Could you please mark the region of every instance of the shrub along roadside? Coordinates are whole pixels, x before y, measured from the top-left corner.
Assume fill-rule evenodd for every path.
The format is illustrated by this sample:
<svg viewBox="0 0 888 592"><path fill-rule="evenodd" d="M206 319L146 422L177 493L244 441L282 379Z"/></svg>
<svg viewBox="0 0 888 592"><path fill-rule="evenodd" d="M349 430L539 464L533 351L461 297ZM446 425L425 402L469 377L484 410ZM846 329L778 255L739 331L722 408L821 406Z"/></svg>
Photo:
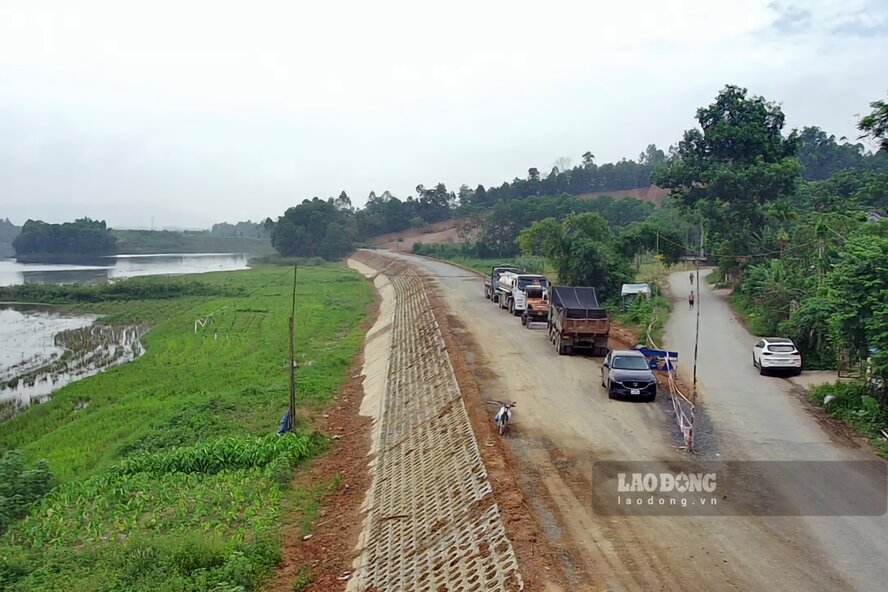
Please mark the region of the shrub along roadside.
<svg viewBox="0 0 888 592"><path fill-rule="evenodd" d="M876 450L883 456L888 457L888 443L882 434L881 430L888 431L888 412L871 393L870 389L863 383L856 381L852 382L839 382L832 384L819 385L811 389L809 393L809 399L819 406L824 407L828 414L845 422L861 434L867 437ZM824 401L827 396L835 397L824 406Z"/></svg>

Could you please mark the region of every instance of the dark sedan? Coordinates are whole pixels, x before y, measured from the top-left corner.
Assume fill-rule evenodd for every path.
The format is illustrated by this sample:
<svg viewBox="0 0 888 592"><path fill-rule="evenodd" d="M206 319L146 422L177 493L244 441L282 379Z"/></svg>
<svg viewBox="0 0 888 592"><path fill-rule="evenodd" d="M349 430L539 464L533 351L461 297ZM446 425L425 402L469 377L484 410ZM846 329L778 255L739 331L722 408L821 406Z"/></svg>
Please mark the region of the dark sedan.
<svg viewBox="0 0 888 592"><path fill-rule="evenodd" d="M617 397L638 398L649 401L653 401L657 393L657 381L649 367L646 359L640 352L632 350L612 350L607 355L603 363L601 373L601 384L606 388L609 398L613 399Z"/></svg>

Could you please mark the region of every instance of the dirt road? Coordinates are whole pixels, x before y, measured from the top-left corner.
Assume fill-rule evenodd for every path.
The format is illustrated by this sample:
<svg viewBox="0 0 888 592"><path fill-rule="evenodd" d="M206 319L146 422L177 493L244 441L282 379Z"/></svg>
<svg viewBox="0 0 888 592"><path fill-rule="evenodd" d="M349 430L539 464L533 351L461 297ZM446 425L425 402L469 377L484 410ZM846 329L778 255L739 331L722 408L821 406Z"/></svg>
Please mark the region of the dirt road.
<svg viewBox="0 0 888 592"><path fill-rule="evenodd" d="M872 453L850 438L843 438L822 426L804 401L794 393L794 386L787 380L770 376L759 376L751 361L752 346L756 341L737 320L726 302L724 293L714 290L703 280L697 304L700 310L700 338L698 373L700 395L708 415L716 429L716 439L724 457L745 460L783 461L849 461L873 459ZM785 526L800 526L811 533L818 547L828 553L830 564L857 590L884 589L888 576L888 567L880 558L888 557L888 517L838 517L779 518ZM669 276L670 289L677 301L667 329L666 338L670 347L687 354L693 352L697 312L689 310L685 299L690 288L687 271ZM852 499L856 496L875 496L884 484L872 480L851 488L845 479L838 477L816 494L823 499ZM690 383L691 355L678 370ZM799 495L811 493L790 489L786 494ZM837 462L838 475L845 466Z"/></svg>
<svg viewBox="0 0 888 592"><path fill-rule="evenodd" d="M600 359L556 356L543 331L526 330L518 321L483 298L482 283L479 277L446 263L403 255L432 278L449 310L448 317L485 396L518 401L509 442L520 465L524 490L551 540L559 550L572 590L854 590L856 582L846 566L838 565L805 521L796 519L725 516L696 517L638 516L602 517L591 509L592 467L596 460L642 460L658 462L664 469L686 458L676 447L666 403L644 404L609 400L599 384ZM735 437L743 437L741 425Z"/></svg>

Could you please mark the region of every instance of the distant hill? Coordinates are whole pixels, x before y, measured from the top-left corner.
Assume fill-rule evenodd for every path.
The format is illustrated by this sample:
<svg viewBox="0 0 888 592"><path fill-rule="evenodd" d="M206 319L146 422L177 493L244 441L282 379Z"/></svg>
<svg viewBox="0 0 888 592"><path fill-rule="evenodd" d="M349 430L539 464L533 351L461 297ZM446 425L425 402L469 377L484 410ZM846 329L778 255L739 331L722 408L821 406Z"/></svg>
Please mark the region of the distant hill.
<svg viewBox="0 0 888 592"><path fill-rule="evenodd" d="M2 219L0 222L0 258L7 257L15 257L15 252L12 246L12 242L21 233L21 227L18 227L11 223L10 219Z"/></svg>

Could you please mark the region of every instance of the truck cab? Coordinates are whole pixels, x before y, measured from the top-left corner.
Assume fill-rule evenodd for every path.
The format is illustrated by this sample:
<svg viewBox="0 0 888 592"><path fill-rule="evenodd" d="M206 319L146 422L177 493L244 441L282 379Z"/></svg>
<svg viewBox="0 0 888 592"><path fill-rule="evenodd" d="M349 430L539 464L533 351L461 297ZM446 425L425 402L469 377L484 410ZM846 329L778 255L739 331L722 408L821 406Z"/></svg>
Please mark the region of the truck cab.
<svg viewBox="0 0 888 592"><path fill-rule="evenodd" d="M501 308L508 309L510 313L517 316L522 315L526 311L528 304L528 292L530 292L538 302L547 299L548 281L545 276L537 274L525 274L510 272L504 272L499 279L499 303Z"/></svg>
<svg viewBox="0 0 888 592"><path fill-rule="evenodd" d="M521 270L518 267L505 265L500 265L498 266L493 266L489 275L485 277L484 286L484 292L485 298L495 303L499 303L499 293L498 289L500 276L504 273L517 273Z"/></svg>

